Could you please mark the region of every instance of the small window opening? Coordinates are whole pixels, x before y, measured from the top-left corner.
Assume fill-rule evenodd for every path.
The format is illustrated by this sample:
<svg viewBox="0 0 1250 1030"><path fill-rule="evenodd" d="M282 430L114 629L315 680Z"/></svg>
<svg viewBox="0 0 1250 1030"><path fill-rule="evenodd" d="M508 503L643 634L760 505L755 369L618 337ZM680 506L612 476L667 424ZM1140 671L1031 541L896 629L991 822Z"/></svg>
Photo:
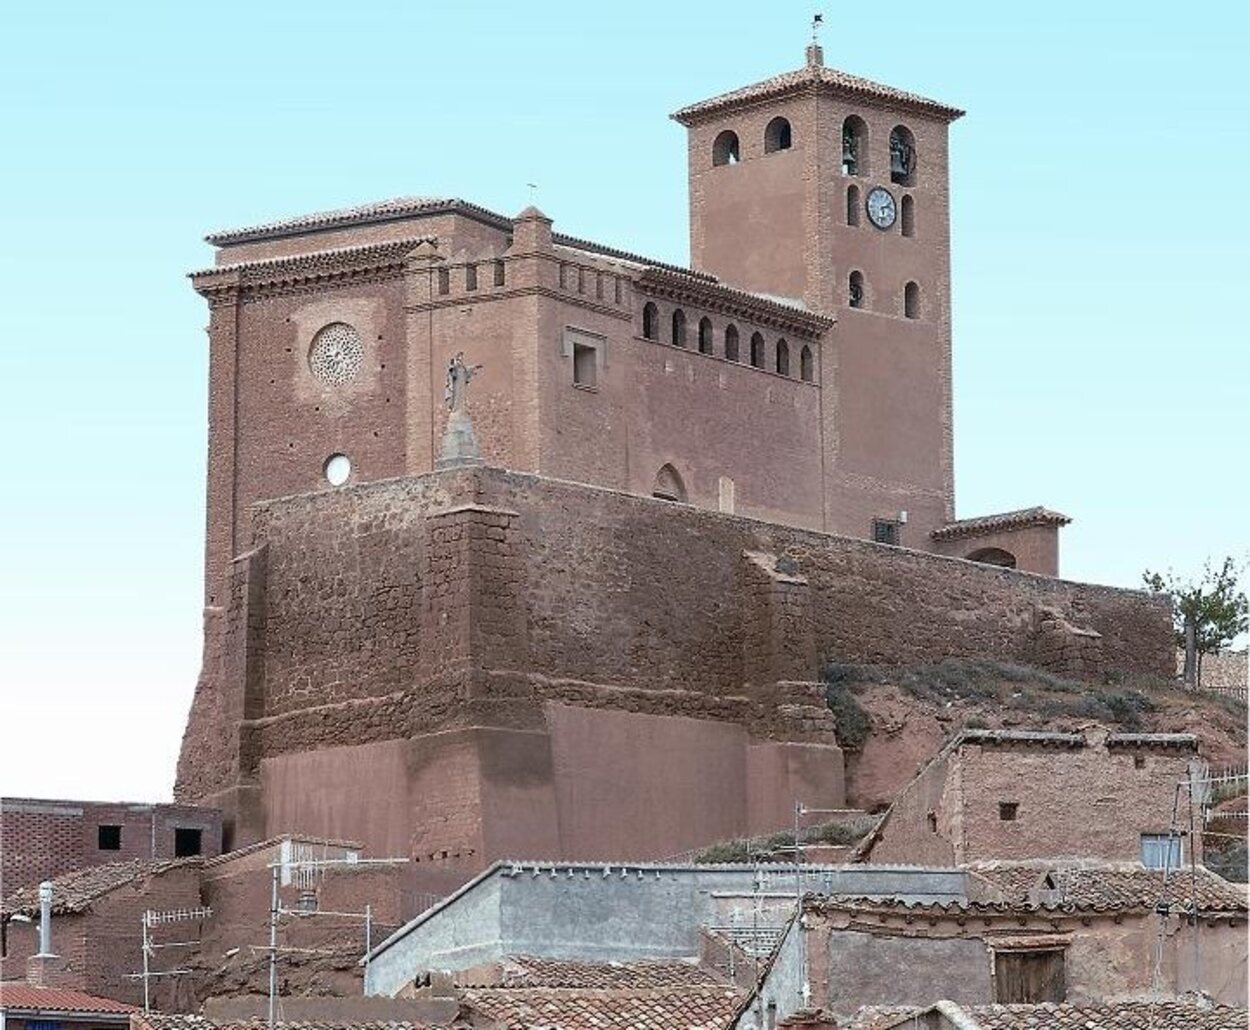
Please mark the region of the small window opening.
<svg viewBox="0 0 1250 1030"><path fill-rule="evenodd" d="M918 284L914 282L909 282L905 285L904 296L904 314L906 318L913 319L918 319L920 316L920 292Z"/></svg>
<svg viewBox="0 0 1250 1030"><path fill-rule="evenodd" d="M852 271L849 276L848 293L848 302L850 307L855 308L862 308L864 300L864 284L862 271Z"/></svg>
<svg viewBox="0 0 1250 1030"><path fill-rule="evenodd" d="M926 814L926 821L930 832L936 833L937 829L937 815L935 811L929 810Z"/></svg>
<svg viewBox="0 0 1250 1030"><path fill-rule="evenodd" d="M740 361L739 344L739 333L736 327L732 324L726 327L724 335L724 355L726 359L735 362Z"/></svg>
<svg viewBox="0 0 1250 1030"><path fill-rule="evenodd" d="M856 227L860 225L860 188L856 185L852 185L847 188L846 201L846 222L848 226Z"/></svg>
<svg viewBox="0 0 1250 1030"><path fill-rule="evenodd" d="M1181 838L1177 835L1162 833L1141 834L1141 863L1149 869L1179 869L1182 862L1182 851Z"/></svg>
<svg viewBox="0 0 1250 1030"><path fill-rule="evenodd" d="M496 287L505 285L506 281L506 271L505 262L497 259L494 263L494 275L493 282Z"/></svg>
<svg viewBox="0 0 1250 1030"><path fill-rule="evenodd" d="M701 354L714 354L713 337L713 327L710 319L705 317L700 320L698 330L698 349Z"/></svg>
<svg viewBox="0 0 1250 1030"><path fill-rule="evenodd" d="M804 345L800 353L800 377L803 382L814 382L814 367L813 352L809 346Z"/></svg>
<svg viewBox="0 0 1250 1030"><path fill-rule="evenodd" d="M190 828L176 827L175 831L174 848L175 857L187 857L200 855L202 847L202 830L198 828Z"/></svg>
<svg viewBox="0 0 1250 1030"><path fill-rule="evenodd" d="M622 304L622 287L621 280L617 277L613 277L614 289L614 303L618 304Z"/></svg>
<svg viewBox="0 0 1250 1030"><path fill-rule="evenodd" d="M776 117L769 122L765 130L764 145L765 154L792 148L792 132L790 122L783 117Z"/></svg>
<svg viewBox="0 0 1250 1030"><path fill-rule="evenodd" d="M468 291L475 291L478 287L477 267L473 264L465 265L465 289Z"/></svg>
<svg viewBox="0 0 1250 1030"><path fill-rule="evenodd" d="M899 125L892 130L890 136L890 177L892 183L904 186L913 186L915 179L916 155L914 136L905 126Z"/></svg>
<svg viewBox="0 0 1250 1030"><path fill-rule="evenodd" d="M450 273L448 268L440 268L438 271L438 294L443 295L449 294L450 289Z"/></svg>
<svg viewBox="0 0 1250 1030"><path fill-rule="evenodd" d="M664 464L658 472L653 485L652 496L659 499L681 503L685 503L687 499L686 489L680 476L671 464Z"/></svg>
<svg viewBox="0 0 1250 1030"><path fill-rule="evenodd" d="M842 132L842 172L847 175L862 175L867 173L866 161L867 149L867 126L861 117L851 115L844 120Z"/></svg>
<svg viewBox="0 0 1250 1030"><path fill-rule="evenodd" d="M764 353L765 349L765 343L762 334L755 332L752 336L750 342L750 363L752 367L764 369L765 361Z"/></svg>
<svg viewBox="0 0 1250 1030"><path fill-rule="evenodd" d="M596 348L582 344L574 343L573 348L573 377L574 385L584 388L591 389L597 389L597 373Z"/></svg>
<svg viewBox="0 0 1250 1030"><path fill-rule="evenodd" d="M725 130L718 134L713 143L713 166L719 166L736 164L740 161L739 152L739 141L736 133L731 130Z"/></svg>
<svg viewBox="0 0 1250 1030"><path fill-rule="evenodd" d="M316 912L318 908L318 901L316 892L313 890L301 890L298 897L298 910L302 912Z"/></svg>
<svg viewBox="0 0 1250 1030"><path fill-rule="evenodd" d="M121 849L122 827L118 825L99 825L97 831L97 846L99 850L117 851Z"/></svg>
<svg viewBox="0 0 1250 1030"><path fill-rule="evenodd" d="M1000 821L1016 821L1018 812L1019 802L998 802L998 811Z"/></svg>
<svg viewBox="0 0 1250 1030"><path fill-rule="evenodd" d="M657 339L658 331L658 309L654 303L649 302L644 305L643 312L643 337L649 340L653 340Z"/></svg>
<svg viewBox="0 0 1250 1030"><path fill-rule="evenodd" d="M789 376L790 372L789 351L787 342L783 339L777 342L775 353L775 370L777 374L784 376Z"/></svg>
<svg viewBox="0 0 1250 1030"><path fill-rule="evenodd" d="M911 237L915 235L914 197L909 194L904 194L901 201L901 232L904 237Z"/></svg>
<svg viewBox="0 0 1250 1030"><path fill-rule="evenodd" d="M561 289L567 288L567 265L564 263L560 263L558 267L558 284Z"/></svg>
<svg viewBox="0 0 1250 1030"><path fill-rule="evenodd" d="M872 540L876 543L897 546L900 541L900 524L897 520L889 519L874 519L872 523Z"/></svg>
<svg viewBox="0 0 1250 1030"><path fill-rule="evenodd" d="M682 309L678 308L673 311L671 319L671 343L675 346L682 347L686 347L686 318Z"/></svg>
<svg viewBox="0 0 1250 1030"><path fill-rule="evenodd" d="M595 273L595 295L597 300L603 300L604 296L604 277L602 273Z"/></svg>
<svg viewBox="0 0 1250 1030"><path fill-rule="evenodd" d="M1134 768L1139 769L1145 768L1146 763L1145 756L1141 754L1136 754L1133 756Z"/></svg>
<svg viewBox="0 0 1250 1030"><path fill-rule="evenodd" d="M576 289L578 294L583 294L585 291L585 270L580 267L577 268Z"/></svg>

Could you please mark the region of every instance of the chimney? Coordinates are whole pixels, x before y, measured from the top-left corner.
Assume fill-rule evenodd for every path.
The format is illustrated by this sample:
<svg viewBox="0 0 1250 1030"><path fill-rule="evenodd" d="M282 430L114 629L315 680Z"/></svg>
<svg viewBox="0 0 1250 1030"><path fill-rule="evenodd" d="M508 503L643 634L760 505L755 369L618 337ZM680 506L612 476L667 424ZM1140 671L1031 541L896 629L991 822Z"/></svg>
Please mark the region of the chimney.
<svg viewBox="0 0 1250 1030"><path fill-rule="evenodd" d="M40 944L39 957L54 957L51 944L51 913L53 890L53 884L49 881L42 881L39 886L40 920L39 942Z"/></svg>
<svg viewBox="0 0 1250 1030"><path fill-rule="evenodd" d="M820 45L814 42L806 46L806 67L813 68L823 66L823 51Z"/></svg>

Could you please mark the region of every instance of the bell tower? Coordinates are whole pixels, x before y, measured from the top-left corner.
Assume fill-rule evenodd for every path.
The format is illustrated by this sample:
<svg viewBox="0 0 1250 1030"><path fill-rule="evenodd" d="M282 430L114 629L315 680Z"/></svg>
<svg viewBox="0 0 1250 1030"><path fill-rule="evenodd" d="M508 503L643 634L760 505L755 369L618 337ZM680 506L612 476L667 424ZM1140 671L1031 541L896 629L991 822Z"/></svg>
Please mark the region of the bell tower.
<svg viewBox="0 0 1250 1030"><path fill-rule="evenodd" d="M743 290L791 300L838 319L822 343L818 377L823 393L825 528L832 532L933 550L930 532L953 518L948 127L963 111L825 66L820 46L811 44L802 68L685 107L672 116L688 130L691 265Z"/></svg>

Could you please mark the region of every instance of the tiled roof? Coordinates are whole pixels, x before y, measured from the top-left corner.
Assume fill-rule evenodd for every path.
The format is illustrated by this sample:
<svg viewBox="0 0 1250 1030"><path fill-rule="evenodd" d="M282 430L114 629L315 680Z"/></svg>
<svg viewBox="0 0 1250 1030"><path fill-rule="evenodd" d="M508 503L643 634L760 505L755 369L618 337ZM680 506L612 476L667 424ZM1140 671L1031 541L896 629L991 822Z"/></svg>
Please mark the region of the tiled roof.
<svg viewBox="0 0 1250 1030"><path fill-rule="evenodd" d="M52 913L57 914L70 914L85 911L93 900L147 875L157 875L176 866L203 864L200 858L186 858L156 863L136 860L92 866L69 872L53 878ZM0 913L6 916L19 913L31 915L39 912L38 885L27 885L11 892L0 905Z"/></svg>
<svg viewBox="0 0 1250 1030"><path fill-rule="evenodd" d="M242 228L218 231L205 236L206 242L219 246L276 238L349 226L392 221L414 216L456 211L478 216L506 228L512 224L510 220L489 210L456 198L426 197L400 197L344 208L307 214Z"/></svg>
<svg viewBox="0 0 1250 1030"><path fill-rule="evenodd" d="M985 730L969 729L963 731L955 742L956 746L967 743L972 744L1018 744L1077 748L1084 747L1087 742L1083 734L1046 731L1007 730Z"/></svg>
<svg viewBox="0 0 1250 1030"><path fill-rule="evenodd" d="M934 1012L947 1017L947 1025L959 1025L969 1030L1246 1030L1247 1009L1185 1001L1124 1001L1096 1005L1054 1004L1047 1003L1035 1004L960 1006L947 1000L927 1008L900 1006L871 1006L860 1009L845 1026L845 1030L910 1030L917 1025L917 1018Z"/></svg>
<svg viewBox="0 0 1250 1030"><path fill-rule="evenodd" d="M286 841L302 844L331 847L347 850L361 851L364 846L361 842L287 833L273 836L203 861L206 868L228 863L236 859L264 850L277 847Z"/></svg>
<svg viewBox="0 0 1250 1030"><path fill-rule="evenodd" d="M141 1016L142 1024L153 1030L268 1030L267 1020L263 1018L237 1019L211 1019L200 1015L182 1014L168 1014L153 1012ZM301 1021L276 1021L275 1030L425 1030L427 1024L402 1020L358 1020L347 1018Z"/></svg>
<svg viewBox="0 0 1250 1030"><path fill-rule="evenodd" d="M689 987L720 987L724 984L713 972L693 962L670 960L623 962L600 962L566 961L524 956L512 956L503 963L503 987L508 988L641 989L659 989Z"/></svg>
<svg viewBox="0 0 1250 1030"><path fill-rule="evenodd" d="M542 988L511 989L507 988L465 990L461 997L472 1012L497 1022L501 1030L684 1030L722 1030L737 1009L741 996L740 992L728 986L714 987L684 986L659 990L565 990Z"/></svg>
<svg viewBox="0 0 1250 1030"><path fill-rule="evenodd" d="M1224 1006L1207 1006L1177 1001L1121 1002L1099 1005L1044 1004L1032 1005L996 1005L966 1008L980 1030L1128 1030L1247 1030L1247 1009Z"/></svg>
<svg viewBox="0 0 1250 1030"><path fill-rule="evenodd" d="M45 1012L64 1012L123 1015L138 1011L134 1006L68 989L35 986L23 981L0 982L0 1006L13 1014L12 1010L39 1010Z"/></svg>
<svg viewBox="0 0 1250 1030"><path fill-rule="evenodd" d="M1107 735L1105 746L1109 748L1118 747L1151 747L1174 748L1198 751L1198 735L1182 733L1116 733Z"/></svg>
<svg viewBox="0 0 1250 1030"><path fill-rule="evenodd" d="M962 110L925 97L818 64L809 64L802 68L780 74L756 83L685 106L672 114L672 118L682 124L689 125L708 115L728 108L816 88L884 101L941 116L951 121L964 115Z"/></svg>
<svg viewBox="0 0 1250 1030"><path fill-rule="evenodd" d="M1072 521L1070 517L1040 506L1030 508L952 521L932 531L931 536L935 539L949 539L1007 529L1012 529L1035 525L1066 525Z"/></svg>
<svg viewBox="0 0 1250 1030"><path fill-rule="evenodd" d="M1101 910L1131 910L1152 909L1164 898L1174 907L1185 907L1195 896L1200 911L1247 912L1247 888L1241 884L1234 884L1201 866L1171 871L1165 887L1163 871L1125 863L981 862L964 867L987 886L979 900L1019 905L1039 905Z"/></svg>

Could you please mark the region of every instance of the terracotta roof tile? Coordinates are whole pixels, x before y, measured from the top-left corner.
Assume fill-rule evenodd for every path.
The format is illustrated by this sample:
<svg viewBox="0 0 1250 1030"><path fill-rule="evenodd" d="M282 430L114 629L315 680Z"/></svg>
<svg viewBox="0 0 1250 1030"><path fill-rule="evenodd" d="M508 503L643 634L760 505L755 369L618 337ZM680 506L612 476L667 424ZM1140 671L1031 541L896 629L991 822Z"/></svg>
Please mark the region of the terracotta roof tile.
<svg viewBox="0 0 1250 1030"><path fill-rule="evenodd" d="M1165 897L1172 906L1187 906L1194 893L1194 881L1188 868L1172 871L1165 887L1163 871L1134 864L1069 864L1049 862L986 862L970 864L964 868L989 886L979 901L999 900L1008 904L1088 908L1102 910L1152 909ZM1201 911L1247 912L1247 890L1245 885L1231 883L1202 866L1195 868L1197 904Z"/></svg>
<svg viewBox="0 0 1250 1030"><path fill-rule="evenodd" d="M872 81L834 68L810 64L802 68L780 74L756 83L685 106L672 114L673 119L684 125L692 124L702 117L731 107L781 96L813 88L884 101L941 116L951 121L964 115L962 110L916 94Z"/></svg>
<svg viewBox="0 0 1250 1030"><path fill-rule="evenodd" d="M70 914L85 911L93 900L145 876L158 875L169 869L185 865L201 865L203 860L195 857L155 863L137 860L92 866L62 874L52 879L53 891L52 908L53 914ZM38 884L21 887L11 892L0 905L0 914L7 916L20 913L30 915L39 912Z"/></svg>
<svg viewBox="0 0 1250 1030"><path fill-rule="evenodd" d="M1207 1006L1177 1001L1123 1002L1100 1005L1081 1005L1059 1004L977 1006L966 1009L981 1030L1140 1030L1244 1030L1247 1026L1247 1009L1224 1006Z"/></svg>
<svg viewBox="0 0 1250 1030"><path fill-rule="evenodd" d="M417 215L437 213L463 206L499 219L503 217L454 198L408 196L388 199L344 208L312 213L271 221L248 227L218 231L205 236L205 242L219 246L287 236L348 226L396 220Z"/></svg>
<svg viewBox="0 0 1250 1030"><path fill-rule="evenodd" d="M991 532L996 530L1020 528L1033 525L1051 525L1062 526L1072 522L1071 517L1041 506L953 521L931 531L933 539L949 539Z"/></svg>
<svg viewBox="0 0 1250 1030"><path fill-rule="evenodd" d="M693 962L665 960L626 962L592 962L555 960L530 956L512 956L504 962L502 986L506 988L626 989L661 989L687 987L722 987L724 982L711 971Z"/></svg>
<svg viewBox="0 0 1250 1030"><path fill-rule="evenodd" d="M212 1019L198 1015L153 1013L142 1015L142 1023L152 1030L268 1030L268 1022L263 1018L239 1019ZM426 1030L427 1024L403 1020L374 1020L327 1019L311 1021L276 1021L274 1030Z"/></svg>
<svg viewBox="0 0 1250 1030"><path fill-rule="evenodd" d="M23 981L0 982L0 1005L12 1015L14 1010L39 1010L45 1012L63 1012L115 1014L123 1015L138 1011L135 1007L110 999L97 997L75 990L35 986Z"/></svg>
<svg viewBox="0 0 1250 1030"><path fill-rule="evenodd" d="M713 987L685 986L658 990L575 990L540 988L502 988L465 990L462 999L474 1013L498 1022L501 1030L637 1030L722 1030L736 1011L742 996L738 990L727 986Z"/></svg>

